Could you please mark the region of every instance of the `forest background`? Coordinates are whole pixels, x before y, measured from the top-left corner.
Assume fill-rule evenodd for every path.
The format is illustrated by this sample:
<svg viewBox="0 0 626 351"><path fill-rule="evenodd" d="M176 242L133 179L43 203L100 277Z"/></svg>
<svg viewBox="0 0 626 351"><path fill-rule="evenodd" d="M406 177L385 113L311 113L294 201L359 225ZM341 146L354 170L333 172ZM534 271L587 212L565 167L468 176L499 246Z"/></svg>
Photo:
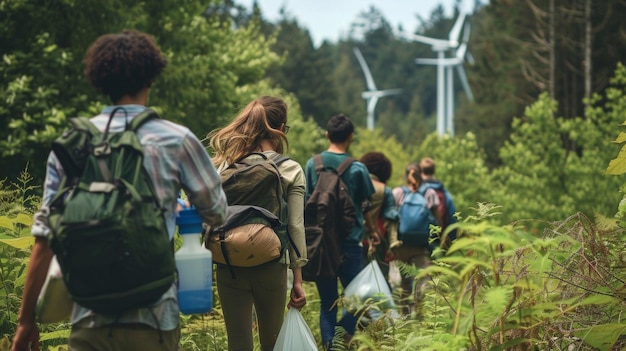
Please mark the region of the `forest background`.
<svg viewBox="0 0 626 351"><path fill-rule="evenodd" d="M326 118L341 112L351 116L358 128L351 152L356 158L369 151L382 151L391 159L394 173L389 186L402 184L404 167L426 155L437 159L437 175L454 195L461 218L489 203L500 205L498 214L488 220L495 224L524 223L525 228L538 235L548 224L580 213L603 223L616 220L625 178L607 174L607 167L618 154L620 146L611 143L618 135L626 115L626 70L619 62L626 53L626 4L620 0L491 0L488 5L478 3L470 17L473 32L468 45L476 64L465 67L476 99L470 104L457 81L456 137L435 135L436 75L434 67L414 65L414 58L434 56L429 47L402 39L375 7L362 13L347 38L315 47L307 30L286 12L278 22L267 22L259 8L247 9L232 1L162 0L149 2L136 0L0 0L0 180L3 186L1 196L19 196L20 201L2 201L0 215L11 217L37 207L50 143L67 128L67 117L97 114L107 99L95 93L82 76L82 58L88 45L101 34L132 28L151 33L167 56L170 64L151 90L150 102L164 117L190 127L200 138L228 121L245 104L260 95L282 95L290 104L289 156L303 164L312 155L325 149L324 129ZM402 95L384 98L378 103L376 130L366 130L365 103L360 95L366 85L352 49L360 47L380 88L403 88ZM458 13L447 18L440 6L416 27L402 30L445 39ZM26 227L17 232L3 229L2 237L28 236ZM616 254L618 265L626 266L623 241ZM31 177L24 192L17 191L25 173ZM620 169L608 172L621 175Z"/></svg>
<svg viewBox="0 0 626 351"><path fill-rule="evenodd" d="M67 117L94 114L108 101L95 93L82 76L82 58L88 45L101 34L132 27L153 34L169 59L169 66L152 91L150 102L167 118L189 126L200 138L228 121L243 104L262 94L276 94L290 101L290 123L294 125L290 135L290 155L301 163L327 146L322 133L327 118L338 113L348 113L360 128L351 152L357 157L368 151L383 151L392 159L394 174L389 185L402 184L404 166L427 155L435 158L440 166L437 175L455 196L461 213L478 202L493 202L505 207L504 221L523 218L559 219L576 211L612 215L619 200L621 180L603 175L603 168L618 151L611 144L621 117L610 113L606 90L622 56L626 55L626 28L622 20L626 7L622 0L517 1L495 0L486 5L478 1L469 19L473 31L468 45L476 63L466 68L476 101L470 104L456 82L456 137L452 139L434 137L436 105L436 68L413 64L415 57L433 57L430 47L402 39L373 6L355 21L347 39L314 47L308 31L286 12L276 24L265 20L259 8L247 9L232 1L144 1L0 0L0 155L0 178L14 179L26 166L37 182L42 181L50 142L67 127ZM365 103L359 94L366 88L363 76L351 49L360 47L380 88L404 88L402 95L383 98L377 106L376 131L365 131ZM404 30L437 38L446 38L457 14L447 18L441 6L417 27Z"/></svg>

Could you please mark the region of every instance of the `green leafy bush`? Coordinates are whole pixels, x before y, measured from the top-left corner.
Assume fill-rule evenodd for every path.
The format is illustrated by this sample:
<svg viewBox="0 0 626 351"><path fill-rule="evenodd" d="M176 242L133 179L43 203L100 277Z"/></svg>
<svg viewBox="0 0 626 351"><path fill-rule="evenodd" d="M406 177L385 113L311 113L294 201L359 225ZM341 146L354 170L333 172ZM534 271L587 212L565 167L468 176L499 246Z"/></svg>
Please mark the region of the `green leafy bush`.
<svg viewBox="0 0 626 351"><path fill-rule="evenodd" d="M388 317L368 326L365 332L354 338L357 350L393 349L430 350L527 350L535 347L542 350L564 350L571 344L578 350L610 350L619 343L620 335L626 334L626 326L621 315L626 301L623 289L626 274L621 269L620 253L610 249L624 241L624 231L617 228L600 229L580 212L562 221L550 223L540 238L518 225L497 226L482 220L498 210L496 206L482 204L482 214L459 224L460 236L452 245L446 254L439 257L433 265L423 270L401 264L402 271L419 277L430 277L429 292L419 307L418 318L414 320Z"/></svg>

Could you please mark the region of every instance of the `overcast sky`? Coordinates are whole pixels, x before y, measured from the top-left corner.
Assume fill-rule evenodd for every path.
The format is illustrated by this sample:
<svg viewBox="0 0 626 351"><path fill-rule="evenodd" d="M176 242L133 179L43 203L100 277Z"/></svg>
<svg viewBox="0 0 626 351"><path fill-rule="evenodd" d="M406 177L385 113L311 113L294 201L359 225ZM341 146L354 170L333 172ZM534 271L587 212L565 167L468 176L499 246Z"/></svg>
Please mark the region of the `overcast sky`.
<svg viewBox="0 0 626 351"><path fill-rule="evenodd" d="M289 14L296 18L301 26L309 30L317 47L324 40L335 41L342 37L346 37L351 23L355 21L361 12L365 12L372 6L376 7L390 24L393 29L397 29L399 24L407 31L412 31L417 28L418 24L417 16L428 18L433 9L439 4L443 5L447 16L451 16L455 0L256 0L260 7L265 18L271 21L278 20L280 8L284 6ZM468 11L472 10L474 0L462 0L461 4ZM243 0L239 2L250 9L255 0Z"/></svg>

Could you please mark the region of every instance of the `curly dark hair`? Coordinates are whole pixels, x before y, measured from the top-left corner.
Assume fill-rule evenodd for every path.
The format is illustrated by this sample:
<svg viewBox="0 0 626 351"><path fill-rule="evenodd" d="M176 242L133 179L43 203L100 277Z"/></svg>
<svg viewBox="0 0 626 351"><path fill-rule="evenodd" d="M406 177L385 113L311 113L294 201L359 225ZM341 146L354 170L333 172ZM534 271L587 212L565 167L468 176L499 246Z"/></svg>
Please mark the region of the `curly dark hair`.
<svg viewBox="0 0 626 351"><path fill-rule="evenodd" d="M379 152L368 152L361 157L359 161L363 163L367 168L369 172L377 177L381 182L386 183L391 176L392 170L392 165L390 161L383 153Z"/></svg>
<svg viewBox="0 0 626 351"><path fill-rule="evenodd" d="M95 40L88 49L84 58L85 69L84 73L87 79L97 91L106 95L115 103L122 97L126 95L134 96L145 88L150 87L152 83L167 65L167 61L158 48L153 37L145 33L133 30L126 30L120 33L104 35Z"/></svg>

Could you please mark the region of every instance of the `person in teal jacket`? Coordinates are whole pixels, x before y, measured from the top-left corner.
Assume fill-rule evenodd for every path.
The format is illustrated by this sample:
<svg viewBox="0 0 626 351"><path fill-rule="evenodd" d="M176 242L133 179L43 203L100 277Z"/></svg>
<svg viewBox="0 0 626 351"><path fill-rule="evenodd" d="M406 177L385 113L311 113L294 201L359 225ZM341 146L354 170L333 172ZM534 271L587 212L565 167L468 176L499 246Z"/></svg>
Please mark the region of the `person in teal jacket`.
<svg viewBox="0 0 626 351"><path fill-rule="evenodd" d="M352 232L342 241L341 248L346 258L340 267L339 278L344 289L360 271L362 267L362 246L361 241L364 234L363 225L364 219L361 204L367 201L375 191L366 166L358 161L354 161L346 172L342 175L342 179L348 189L351 198L355 206L355 222ZM321 302L320 319L320 326L324 348L330 348L335 332L335 326L345 329L345 339L349 340L356 330L357 317L344 311L341 321L337 322L337 310L336 301L339 297L337 277L329 279L318 279L316 283ZM354 133L354 126L349 117L343 114L339 114L330 118L327 124L326 138L331 142L327 150L321 153L323 163L325 167L337 168L343 160L350 156L348 152ZM311 195L317 182L317 177L313 157L307 163L305 168L307 193L306 200Z"/></svg>

